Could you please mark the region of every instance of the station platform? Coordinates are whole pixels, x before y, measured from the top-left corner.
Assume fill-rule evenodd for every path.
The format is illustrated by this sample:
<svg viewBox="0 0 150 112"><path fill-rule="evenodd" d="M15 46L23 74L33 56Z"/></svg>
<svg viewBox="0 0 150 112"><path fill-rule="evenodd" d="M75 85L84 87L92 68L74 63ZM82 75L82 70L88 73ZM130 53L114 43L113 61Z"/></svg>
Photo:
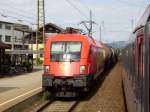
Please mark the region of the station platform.
<svg viewBox="0 0 150 112"><path fill-rule="evenodd" d="M21 75L9 77L0 78L0 112L5 110L10 107L22 101L27 98L32 96L32 95L36 94L41 91L42 91L42 75L43 71L41 70L36 71L31 73L26 73Z"/></svg>

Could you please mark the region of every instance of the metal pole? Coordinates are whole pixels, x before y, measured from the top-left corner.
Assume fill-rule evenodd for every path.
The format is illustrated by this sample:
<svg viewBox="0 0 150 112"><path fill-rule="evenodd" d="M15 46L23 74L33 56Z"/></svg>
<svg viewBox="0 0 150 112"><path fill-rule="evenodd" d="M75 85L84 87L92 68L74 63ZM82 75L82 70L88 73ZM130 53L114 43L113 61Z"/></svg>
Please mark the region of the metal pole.
<svg viewBox="0 0 150 112"><path fill-rule="evenodd" d="M45 4L44 0L43 1L43 46L44 48L45 40Z"/></svg>
<svg viewBox="0 0 150 112"><path fill-rule="evenodd" d="M14 40L15 36L14 35L15 25L13 23L12 32L12 46L11 50L14 51Z"/></svg>
<svg viewBox="0 0 150 112"><path fill-rule="evenodd" d="M37 21L37 30L38 28L37 36L39 33L39 28L43 27L42 28L42 32L43 42L43 46L44 48L45 40L45 10L44 6L45 8L44 0L38 0L37 3L37 9L38 7L37 12L37 16L38 14ZM36 43L38 44L38 39L36 40L37 42ZM37 49L38 49L38 45L37 44ZM37 55L38 55L38 50L37 51ZM38 38L38 36L36 37ZM37 58L38 58L39 57L37 57Z"/></svg>
<svg viewBox="0 0 150 112"><path fill-rule="evenodd" d="M31 49L33 53L33 27L31 30Z"/></svg>
<svg viewBox="0 0 150 112"><path fill-rule="evenodd" d="M93 28L92 23L92 11L90 9L90 31L89 31L91 38L92 36L92 28L93 30L92 26Z"/></svg>
<svg viewBox="0 0 150 112"><path fill-rule="evenodd" d="M23 45L22 49L25 50L25 39L24 35L25 37L25 32L23 30L23 36L22 41Z"/></svg>
<svg viewBox="0 0 150 112"><path fill-rule="evenodd" d="M37 63L38 55L38 38L39 34L38 36L39 30L39 0L37 0L37 24L36 28L37 26L36 31L36 64L39 64Z"/></svg>
<svg viewBox="0 0 150 112"><path fill-rule="evenodd" d="M14 45L14 36L15 24L13 24L12 31L12 40L11 44L12 42L11 46L12 44L11 50L11 54L12 52L11 57L11 62L13 62L13 59L14 55L13 57Z"/></svg>

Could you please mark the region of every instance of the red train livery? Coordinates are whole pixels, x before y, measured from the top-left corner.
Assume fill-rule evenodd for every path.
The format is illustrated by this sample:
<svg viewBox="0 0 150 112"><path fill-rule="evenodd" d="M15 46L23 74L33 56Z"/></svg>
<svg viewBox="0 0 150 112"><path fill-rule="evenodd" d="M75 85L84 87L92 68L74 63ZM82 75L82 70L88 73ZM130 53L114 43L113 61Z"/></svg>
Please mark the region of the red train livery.
<svg viewBox="0 0 150 112"><path fill-rule="evenodd" d="M44 60L44 72L42 80L43 86L43 88L53 93L57 96L70 96L76 96L78 92L79 93L84 91L88 91L89 89L92 85L95 79L103 72L104 68L105 51L102 45L91 38L84 35L79 34L75 33L71 34L69 33L65 33L67 34L60 34L47 38L45 47Z"/></svg>

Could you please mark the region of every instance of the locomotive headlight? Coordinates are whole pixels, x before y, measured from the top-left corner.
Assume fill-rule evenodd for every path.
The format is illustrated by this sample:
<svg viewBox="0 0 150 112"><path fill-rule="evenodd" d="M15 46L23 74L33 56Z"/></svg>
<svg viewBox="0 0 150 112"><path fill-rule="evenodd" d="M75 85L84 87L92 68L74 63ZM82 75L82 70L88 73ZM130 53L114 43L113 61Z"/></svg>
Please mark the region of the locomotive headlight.
<svg viewBox="0 0 150 112"><path fill-rule="evenodd" d="M50 71L50 66L46 66L48 65L44 66L44 72L46 73Z"/></svg>
<svg viewBox="0 0 150 112"><path fill-rule="evenodd" d="M80 68L80 74L84 73L86 69L86 66L85 65L81 65Z"/></svg>

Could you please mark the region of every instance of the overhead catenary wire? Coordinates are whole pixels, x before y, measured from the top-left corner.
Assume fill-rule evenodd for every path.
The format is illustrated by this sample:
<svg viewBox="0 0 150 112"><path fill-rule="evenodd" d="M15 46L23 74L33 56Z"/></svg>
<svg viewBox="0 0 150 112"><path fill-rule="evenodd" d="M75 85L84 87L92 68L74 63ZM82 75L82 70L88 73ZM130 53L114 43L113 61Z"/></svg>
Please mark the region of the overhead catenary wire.
<svg viewBox="0 0 150 112"><path fill-rule="evenodd" d="M132 6L138 7L147 8L143 5L135 4L136 3L126 1L124 0L118 0L118 2L128 4L126 5L130 6L134 7ZM144 1L143 0L143 2L144 2Z"/></svg>
<svg viewBox="0 0 150 112"><path fill-rule="evenodd" d="M8 5L11 3L6 4L8 3L5 3L1 2L0 5L5 6L3 5L8 6L10 6L8 7L12 9L10 11L9 9L5 7L6 8L0 7L0 16L7 18L10 18L19 22L26 23L31 25L35 25L37 24L33 21L36 20L36 17L31 16L27 13L29 12L23 11L25 10L18 9L15 7ZM13 10L16 9L16 11Z"/></svg>
<svg viewBox="0 0 150 112"><path fill-rule="evenodd" d="M78 1L88 10L89 13L90 9L92 11L92 15L95 16L96 15L93 9L86 4L88 3L84 3L82 0Z"/></svg>
<svg viewBox="0 0 150 112"><path fill-rule="evenodd" d="M17 14L25 16L26 15L26 17L31 18L33 19L33 16L29 15L29 13L24 10L22 10L23 9L18 8L11 5L10 5L10 3L7 3L5 2L5 3L4 2L0 2L0 4L1 6L5 6L5 10L8 10L9 12L10 10L8 8L10 8L11 9L11 12L15 12ZM6 7L8 7L7 9L6 9ZM9 6L9 7L8 7ZM2 8L2 7L1 7ZM24 15L23 14L24 14ZM28 16L27 16L28 15Z"/></svg>
<svg viewBox="0 0 150 112"><path fill-rule="evenodd" d="M138 13L139 15L142 11L143 7L139 7ZM142 4L146 1L144 0L142 0L141 3ZM138 18L136 21L138 22ZM141 16L142 16L142 15L141 14Z"/></svg>
<svg viewBox="0 0 150 112"><path fill-rule="evenodd" d="M0 16L7 18L7 17L13 19L14 19L20 22L26 22L32 25L33 25L37 24L28 20L23 19L13 16L8 15L6 14L0 13Z"/></svg>
<svg viewBox="0 0 150 112"><path fill-rule="evenodd" d="M32 17L26 16L25 15L17 13L17 12L12 11L1 8L0 9L1 10L5 12L5 13L14 14L18 16L23 17L29 20L34 19L36 18Z"/></svg>
<svg viewBox="0 0 150 112"><path fill-rule="evenodd" d="M76 10L80 13L79 14L87 19L89 18L78 8L78 7L69 0L64 0L66 1Z"/></svg>
<svg viewBox="0 0 150 112"><path fill-rule="evenodd" d="M82 0L78 1L81 2L79 3L83 5L81 6L83 6L88 10L90 11L91 10L85 3L84 4Z"/></svg>

